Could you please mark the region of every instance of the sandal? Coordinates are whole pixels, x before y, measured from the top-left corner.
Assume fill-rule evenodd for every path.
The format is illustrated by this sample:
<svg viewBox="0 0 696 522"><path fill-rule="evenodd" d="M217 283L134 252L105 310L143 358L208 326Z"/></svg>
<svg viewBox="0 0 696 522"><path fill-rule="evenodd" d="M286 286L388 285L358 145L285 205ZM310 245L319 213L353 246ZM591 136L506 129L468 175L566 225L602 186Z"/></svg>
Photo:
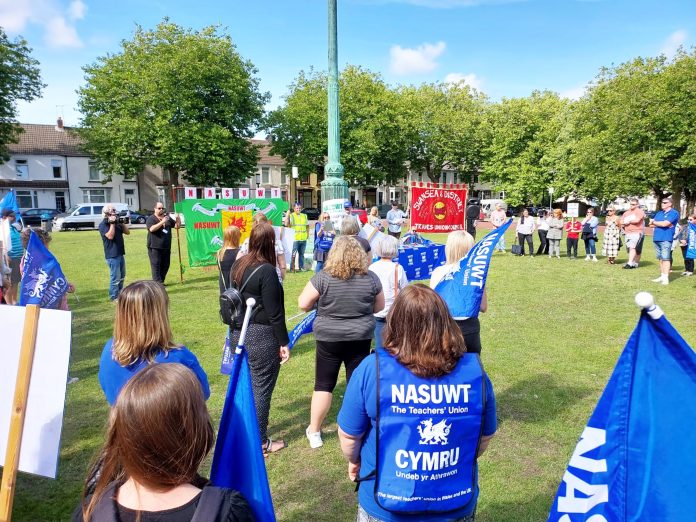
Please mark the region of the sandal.
<svg viewBox="0 0 696 522"><path fill-rule="evenodd" d="M268 457L269 454L278 452L287 447L287 443L283 440L274 441L270 438L268 438L266 443L262 445L263 449L263 454L265 458Z"/></svg>

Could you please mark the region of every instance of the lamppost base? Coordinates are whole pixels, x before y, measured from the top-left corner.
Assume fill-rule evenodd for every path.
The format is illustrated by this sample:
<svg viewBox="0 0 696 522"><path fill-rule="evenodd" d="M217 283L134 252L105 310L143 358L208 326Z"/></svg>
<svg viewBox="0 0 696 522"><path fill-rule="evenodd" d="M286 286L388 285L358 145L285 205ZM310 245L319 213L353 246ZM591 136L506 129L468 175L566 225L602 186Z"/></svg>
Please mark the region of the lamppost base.
<svg viewBox="0 0 696 522"><path fill-rule="evenodd" d="M347 200L349 195L349 184L341 177L328 176L321 184L322 202L339 199Z"/></svg>

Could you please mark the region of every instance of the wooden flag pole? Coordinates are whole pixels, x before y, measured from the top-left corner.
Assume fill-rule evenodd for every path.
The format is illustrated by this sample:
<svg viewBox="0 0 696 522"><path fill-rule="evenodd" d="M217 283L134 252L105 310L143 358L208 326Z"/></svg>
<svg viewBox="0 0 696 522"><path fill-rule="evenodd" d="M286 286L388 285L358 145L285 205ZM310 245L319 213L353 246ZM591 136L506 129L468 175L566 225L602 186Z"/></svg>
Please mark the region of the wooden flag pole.
<svg viewBox="0 0 696 522"><path fill-rule="evenodd" d="M5 460L0 489L0 522L10 522L17 476L28 395L36 343L40 307L36 305L27 305L26 310L19 363L15 388Z"/></svg>
<svg viewBox="0 0 696 522"><path fill-rule="evenodd" d="M183 274L183 269L181 253L181 248L179 228L176 228L176 232L178 248L178 254L180 274L180 283L182 284L184 283ZM175 206L176 200L175 193L176 195L175 185L171 185L171 190L172 204ZM176 210L174 207L174 211L176 212Z"/></svg>

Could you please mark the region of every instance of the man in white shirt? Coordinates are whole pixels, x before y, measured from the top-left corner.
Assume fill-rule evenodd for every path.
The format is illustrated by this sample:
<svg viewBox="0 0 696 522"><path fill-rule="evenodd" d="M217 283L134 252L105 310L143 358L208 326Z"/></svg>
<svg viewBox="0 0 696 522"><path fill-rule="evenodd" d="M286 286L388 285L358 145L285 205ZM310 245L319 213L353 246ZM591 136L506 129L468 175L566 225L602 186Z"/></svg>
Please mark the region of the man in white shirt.
<svg viewBox="0 0 696 522"><path fill-rule="evenodd" d="M500 203L496 203L495 209L491 214L490 218L491 222L495 228L498 228L504 224L507 219L507 216ZM505 239L504 235L501 235L499 241L496 246L494 250L500 251L504 253L506 252L506 246Z"/></svg>
<svg viewBox="0 0 696 522"><path fill-rule="evenodd" d="M405 215L403 211L398 208L398 204L395 200L391 202L392 207L390 211L388 212L386 217L388 222L388 234L398 239L400 238L402 226L404 221Z"/></svg>

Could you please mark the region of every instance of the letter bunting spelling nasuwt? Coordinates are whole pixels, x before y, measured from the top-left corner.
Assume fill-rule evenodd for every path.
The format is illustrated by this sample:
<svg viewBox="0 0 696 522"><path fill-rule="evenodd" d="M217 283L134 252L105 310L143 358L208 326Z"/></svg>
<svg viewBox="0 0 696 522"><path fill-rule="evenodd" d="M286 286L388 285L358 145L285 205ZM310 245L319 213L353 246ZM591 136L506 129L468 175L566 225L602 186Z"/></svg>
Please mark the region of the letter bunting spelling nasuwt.
<svg viewBox="0 0 696 522"><path fill-rule="evenodd" d="M411 226L420 232L447 232L464 229L467 189L452 189L425 187L411 187Z"/></svg>

